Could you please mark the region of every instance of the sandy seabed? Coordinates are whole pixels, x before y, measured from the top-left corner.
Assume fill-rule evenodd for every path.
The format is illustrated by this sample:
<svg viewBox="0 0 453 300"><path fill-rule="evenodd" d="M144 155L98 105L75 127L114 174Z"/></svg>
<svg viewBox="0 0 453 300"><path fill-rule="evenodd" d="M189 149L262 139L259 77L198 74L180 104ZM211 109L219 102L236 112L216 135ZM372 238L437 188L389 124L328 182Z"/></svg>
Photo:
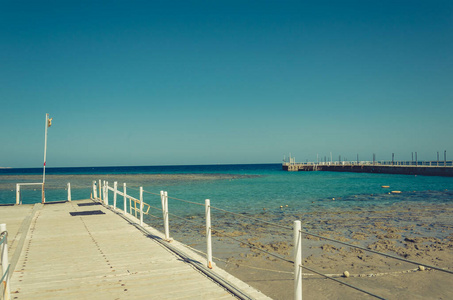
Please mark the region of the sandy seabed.
<svg viewBox="0 0 453 300"><path fill-rule="evenodd" d="M453 204L449 203L429 204L425 203L402 203L393 208L364 209L336 212L315 212L298 215L304 231L316 234L416 262L416 265L305 234L303 241L303 265L385 299L453 299L453 274L432 269L427 266L434 266L453 271ZM216 264L274 299L293 299L294 284L293 279L294 265L262 251L266 251L290 261L293 260L292 232L283 230L255 221L248 221L239 217L224 215L221 223L213 224L215 241L213 248ZM317 275L303 268L303 299L376 299L373 296ZM173 224L175 231L184 232L176 237L184 242L187 237L195 235L183 225L179 228ZM274 221L276 215L271 212L265 212L254 217L266 220L266 214ZM280 219L279 224L292 224L288 219L298 217L292 214ZM190 246L204 250L201 244L194 243ZM349 278L344 276L345 271L349 272ZM236 240L242 240L244 244L239 244ZM198 229L203 232L202 225Z"/></svg>

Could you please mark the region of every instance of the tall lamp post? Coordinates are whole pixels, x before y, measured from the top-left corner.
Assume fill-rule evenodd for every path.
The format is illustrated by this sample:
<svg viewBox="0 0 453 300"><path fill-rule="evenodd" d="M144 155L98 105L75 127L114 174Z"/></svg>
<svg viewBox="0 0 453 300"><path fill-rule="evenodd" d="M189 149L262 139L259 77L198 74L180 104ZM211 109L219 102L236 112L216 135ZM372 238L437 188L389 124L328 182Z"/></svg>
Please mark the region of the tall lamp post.
<svg viewBox="0 0 453 300"><path fill-rule="evenodd" d="M46 161L47 143L47 130L52 124L52 118L49 118L49 114L47 113L46 113L45 132L44 154L43 175L42 192L42 203L45 203L45 175Z"/></svg>

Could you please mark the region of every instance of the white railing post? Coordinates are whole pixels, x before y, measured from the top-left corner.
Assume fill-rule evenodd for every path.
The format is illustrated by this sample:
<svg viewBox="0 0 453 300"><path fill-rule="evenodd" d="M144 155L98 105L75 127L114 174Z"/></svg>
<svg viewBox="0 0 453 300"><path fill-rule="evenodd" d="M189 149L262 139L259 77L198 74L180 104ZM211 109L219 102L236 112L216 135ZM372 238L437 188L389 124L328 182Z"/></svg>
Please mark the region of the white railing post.
<svg viewBox="0 0 453 300"><path fill-rule="evenodd" d="M5 231L5 237L4 241L1 245L1 257L2 273L2 277L8 270L8 273L3 280L2 284L4 289L3 294L3 299L8 300L10 299L10 289L9 278L11 277L8 269L9 265L8 252L7 233L6 224L0 224L0 233L4 233Z"/></svg>
<svg viewBox="0 0 453 300"><path fill-rule="evenodd" d="M206 198L205 203L206 225L206 231L207 251L207 267L211 269L212 269L212 247L211 228L211 219L210 200Z"/></svg>
<svg viewBox="0 0 453 300"><path fill-rule="evenodd" d="M123 196L124 202L124 208L123 213L126 214L127 212L127 205L126 190L126 183L123 183L123 190L124 198Z"/></svg>
<svg viewBox="0 0 453 300"><path fill-rule="evenodd" d="M97 197L97 194L96 181L93 181L93 197L96 201Z"/></svg>
<svg viewBox="0 0 453 300"><path fill-rule="evenodd" d="M165 210L164 217L165 233L165 237L168 242L170 240L169 231L169 218L168 201L168 194L165 190L164 195L164 202Z"/></svg>
<svg viewBox="0 0 453 300"><path fill-rule="evenodd" d="M165 206L164 202L165 200L164 191L160 191L161 202L163 217L163 221L164 227L165 229Z"/></svg>
<svg viewBox="0 0 453 300"><path fill-rule="evenodd" d="M115 181L114 184L114 198L113 200L114 204L113 207L114 205L114 209L116 209L117 197L117 181Z"/></svg>
<svg viewBox="0 0 453 300"><path fill-rule="evenodd" d="M101 202L102 199L101 186L101 182L100 178L98 183L99 195L99 199Z"/></svg>
<svg viewBox="0 0 453 300"><path fill-rule="evenodd" d="M302 243L301 224L297 219L294 223L294 300L302 300L302 265L301 267L302 261Z"/></svg>
<svg viewBox="0 0 453 300"><path fill-rule="evenodd" d="M108 181L106 181L105 184L105 203L108 207L109 203L108 196L109 194Z"/></svg>
<svg viewBox="0 0 453 300"><path fill-rule="evenodd" d="M168 210L168 193L165 191L161 191L160 194L161 198L162 210L163 216L164 230L165 234L165 238L168 242L169 238L169 229Z"/></svg>
<svg viewBox="0 0 453 300"><path fill-rule="evenodd" d="M140 226L143 226L143 188L141 185L140 190Z"/></svg>
<svg viewBox="0 0 453 300"><path fill-rule="evenodd" d="M16 205L19 205L20 203L20 184L16 184Z"/></svg>
<svg viewBox="0 0 453 300"><path fill-rule="evenodd" d="M102 195L101 199L102 198L101 200L105 203L105 197L106 199L105 192L105 188L106 182L107 181L103 180L102 191Z"/></svg>
<svg viewBox="0 0 453 300"><path fill-rule="evenodd" d="M71 198L71 185L69 181L67 185L68 195L68 201L69 201L73 200Z"/></svg>

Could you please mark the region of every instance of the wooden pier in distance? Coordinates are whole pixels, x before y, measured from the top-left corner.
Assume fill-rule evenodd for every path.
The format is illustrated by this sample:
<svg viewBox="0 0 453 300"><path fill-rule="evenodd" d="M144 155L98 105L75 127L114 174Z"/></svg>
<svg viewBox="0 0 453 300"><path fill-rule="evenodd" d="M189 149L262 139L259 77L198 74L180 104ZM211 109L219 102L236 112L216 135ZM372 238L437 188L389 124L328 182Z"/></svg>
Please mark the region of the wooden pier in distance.
<svg viewBox="0 0 453 300"><path fill-rule="evenodd" d="M161 233L146 225L140 226L138 220L132 216L126 215L93 200L80 200L76 201L44 204L5 206L0 209L0 222L6 223L8 232L8 244L12 273L10 284L11 288L11 299L270 299L265 295L219 268L207 269L205 260L176 241L165 241Z"/></svg>
<svg viewBox="0 0 453 300"><path fill-rule="evenodd" d="M282 169L286 171L324 171L345 172L368 173L400 174L411 175L443 176L453 177L453 161L435 161L421 162L403 161L355 162L348 161L338 162L326 162L314 163L316 162L299 163L293 162L284 162L282 165Z"/></svg>

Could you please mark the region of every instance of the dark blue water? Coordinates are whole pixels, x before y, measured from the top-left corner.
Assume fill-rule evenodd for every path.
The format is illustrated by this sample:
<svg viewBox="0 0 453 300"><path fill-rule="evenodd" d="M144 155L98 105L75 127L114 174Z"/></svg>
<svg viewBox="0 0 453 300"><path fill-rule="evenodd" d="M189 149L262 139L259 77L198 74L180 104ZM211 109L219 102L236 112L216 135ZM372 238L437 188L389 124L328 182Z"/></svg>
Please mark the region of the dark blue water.
<svg viewBox="0 0 453 300"><path fill-rule="evenodd" d="M235 164L233 165L189 165L167 166L127 166L105 167L82 167L60 168L46 168L46 175L61 175L65 174L72 175L76 174L80 175L89 174L157 174L202 173L218 173L233 172L233 173L261 171L265 170L276 171L281 171L281 164ZM0 175L43 175L43 168L7 168L5 169L0 169Z"/></svg>

